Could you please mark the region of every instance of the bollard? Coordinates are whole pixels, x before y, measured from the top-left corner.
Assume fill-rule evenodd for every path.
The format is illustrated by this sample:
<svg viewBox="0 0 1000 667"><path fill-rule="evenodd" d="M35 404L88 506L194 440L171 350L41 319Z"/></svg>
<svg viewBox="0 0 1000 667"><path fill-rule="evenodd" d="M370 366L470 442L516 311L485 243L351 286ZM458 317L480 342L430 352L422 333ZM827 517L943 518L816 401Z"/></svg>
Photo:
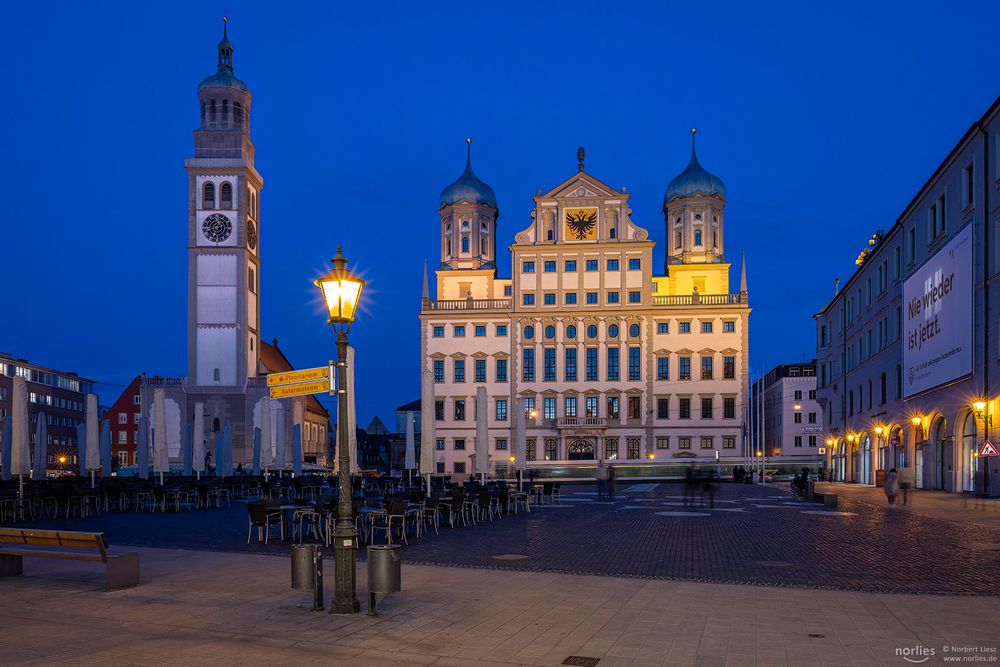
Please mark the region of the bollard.
<svg viewBox="0 0 1000 667"><path fill-rule="evenodd" d="M314 602L313 611L321 611L324 609L323 578L323 566L322 553L319 547L316 547L314 551L314 566L313 570L314 574Z"/></svg>
<svg viewBox="0 0 1000 667"><path fill-rule="evenodd" d="M313 611L323 610L323 569L322 553L318 545L292 545L291 588L298 590L312 589L314 593L314 602Z"/></svg>

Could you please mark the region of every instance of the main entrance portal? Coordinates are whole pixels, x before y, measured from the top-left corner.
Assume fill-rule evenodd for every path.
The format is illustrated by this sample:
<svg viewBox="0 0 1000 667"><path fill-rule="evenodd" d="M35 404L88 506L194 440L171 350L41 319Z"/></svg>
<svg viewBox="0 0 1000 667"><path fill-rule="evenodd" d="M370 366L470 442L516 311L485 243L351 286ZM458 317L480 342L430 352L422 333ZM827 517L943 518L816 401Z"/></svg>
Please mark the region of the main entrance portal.
<svg viewBox="0 0 1000 667"><path fill-rule="evenodd" d="M570 444L568 451L568 460L594 460L595 456L595 447L593 443L583 440L577 440Z"/></svg>

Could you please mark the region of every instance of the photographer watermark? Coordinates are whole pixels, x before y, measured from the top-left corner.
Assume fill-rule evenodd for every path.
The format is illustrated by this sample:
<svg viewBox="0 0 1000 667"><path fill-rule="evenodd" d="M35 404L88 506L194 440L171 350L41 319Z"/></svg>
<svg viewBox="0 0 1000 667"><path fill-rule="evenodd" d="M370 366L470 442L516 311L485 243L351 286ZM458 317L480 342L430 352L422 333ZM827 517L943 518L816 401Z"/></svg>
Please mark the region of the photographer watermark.
<svg viewBox="0 0 1000 667"><path fill-rule="evenodd" d="M923 664L936 657L943 663L998 663L998 650L996 646L976 645L947 645L940 647L928 647L920 645L903 647L896 647L895 655L912 664Z"/></svg>

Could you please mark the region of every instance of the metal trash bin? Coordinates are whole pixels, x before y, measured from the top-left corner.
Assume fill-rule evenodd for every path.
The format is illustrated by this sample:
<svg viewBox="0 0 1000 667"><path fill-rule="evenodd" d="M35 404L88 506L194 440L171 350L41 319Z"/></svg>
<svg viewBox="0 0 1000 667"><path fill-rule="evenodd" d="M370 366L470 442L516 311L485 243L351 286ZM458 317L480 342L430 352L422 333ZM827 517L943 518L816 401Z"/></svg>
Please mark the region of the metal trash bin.
<svg viewBox="0 0 1000 667"><path fill-rule="evenodd" d="M316 574L315 568L317 545L292 545L291 550L291 588L298 590L312 590L315 584Z"/></svg>
<svg viewBox="0 0 1000 667"><path fill-rule="evenodd" d="M397 545L376 545L367 547L367 564L369 603L368 615L373 616L377 614L375 594L384 594L401 591L401 572L400 557L401 547Z"/></svg>

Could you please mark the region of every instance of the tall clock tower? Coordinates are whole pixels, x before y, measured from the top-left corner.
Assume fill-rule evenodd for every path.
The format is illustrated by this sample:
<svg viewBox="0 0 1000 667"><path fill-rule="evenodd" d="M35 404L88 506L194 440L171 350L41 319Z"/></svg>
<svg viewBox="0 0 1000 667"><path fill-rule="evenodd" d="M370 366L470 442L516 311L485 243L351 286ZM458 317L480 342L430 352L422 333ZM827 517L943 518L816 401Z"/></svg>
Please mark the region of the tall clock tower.
<svg viewBox="0 0 1000 667"><path fill-rule="evenodd" d="M259 196L264 182L254 167L254 146L250 137L250 113L252 96L246 84L233 75L233 50L224 24L224 35L218 46L217 72L202 81L198 88L200 107L200 127L194 131L195 156L184 161L188 179L188 384L197 387L243 387L248 377L256 377L259 367Z"/></svg>

